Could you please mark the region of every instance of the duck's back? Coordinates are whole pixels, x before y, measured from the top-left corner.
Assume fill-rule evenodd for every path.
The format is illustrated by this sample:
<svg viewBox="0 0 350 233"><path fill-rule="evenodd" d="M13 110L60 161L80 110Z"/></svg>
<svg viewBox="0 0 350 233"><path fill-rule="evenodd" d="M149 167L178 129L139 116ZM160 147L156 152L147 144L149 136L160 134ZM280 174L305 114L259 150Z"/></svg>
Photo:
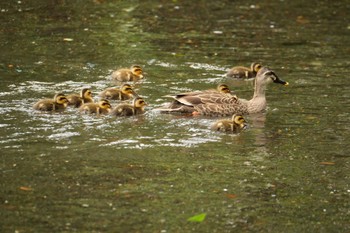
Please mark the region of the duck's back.
<svg viewBox="0 0 350 233"><path fill-rule="evenodd" d="M121 104L117 106L111 111L111 113L109 114L116 116L130 116L135 115L135 110L133 106L128 104Z"/></svg>
<svg viewBox="0 0 350 233"><path fill-rule="evenodd" d="M35 110L44 111L54 111L55 109L55 104L54 100L48 99L44 99L42 100L41 100L34 104L33 107Z"/></svg>

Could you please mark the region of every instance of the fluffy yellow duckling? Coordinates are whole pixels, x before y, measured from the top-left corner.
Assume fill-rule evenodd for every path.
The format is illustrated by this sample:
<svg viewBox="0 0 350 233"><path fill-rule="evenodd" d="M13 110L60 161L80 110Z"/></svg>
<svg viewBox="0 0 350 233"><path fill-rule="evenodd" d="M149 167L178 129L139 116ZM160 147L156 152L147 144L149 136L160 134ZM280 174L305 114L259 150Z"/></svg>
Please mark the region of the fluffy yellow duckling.
<svg viewBox="0 0 350 233"><path fill-rule="evenodd" d="M80 112L90 114L94 114L94 113L99 115L102 114L107 114L110 112L111 108L111 106L108 100L102 99L97 103L87 103L82 105L79 109Z"/></svg>
<svg viewBox="0 0 350 233"><path fill-rule="evenodd" d="M143 71L141 67L137 65L133 65L130 69L125 68L119 69L115 71L111 74L112 79L115 80L124 82L127 81L137 81L144 78L143 73Z"/></svg>
<svg viewBox="0 0 350 233"><path fill-rule="evenodd" d="M234 114L231 119L220 120L216 122L212 125L211 129L216 131L227 132L238 133L244 129L247 128L247 124L243 116Z"/></svg>
<svg viewBox="0 0 350 233"><path fill-rule="evenodd" d="M65 110L68 104L68 101L64 94L60 93L59 93L55 95L53 99L46 99L40 100L36 103L32 106L35 110L46 111L61 111Z"/></svg>
<svg viewBox="0 0 350 233"><path fill-rule="evenodd" d="M110 114L116 116L130 116L142 114L146 111L144 109L147 104L144 100L144 99L140 97L136 97L133 101L131 105L129 104L120 104L115 107L111 112Z"/></svg>
<svg viewBox="0 0 350 233"><path fill-rule="evenodd" d="M255 63L252 63L250 68L245 67L241 66L234 67L229 70L226 75L227 77L232 78L236 78L241 79L245 78L247 79L256 77L257 73L262 67L263 66L259 63L253 62Z"/></svg>
<svg viewBox="0 0 350 233"><path fill-rule="evenodd" d="M71 105L77 108L81 106L82 104L89 103L93 103L92 93L90 89L88 88L83 88L80 93L81 94L73 94L67 95L67 100L68 98L69 104L67 105Z"/></svg>
<svg viewBox="0 0 350 233"><path fill-rule="evenodd" d="M115 88L108 88L102 92L100 93L100 97L102 98L114 100L127 100L134 96L135 97L137 97L137 95L134 91L131 85L127 84L123 84L120 88L121 89Z"/></svg>
<svg viewBox="0 0 350 233"><path fill-rule="evenodd" d="M217 87L217 91L221 93L231 94L231 91L229 87L227 86L229 85L223 84L219 84Z"/></svg>

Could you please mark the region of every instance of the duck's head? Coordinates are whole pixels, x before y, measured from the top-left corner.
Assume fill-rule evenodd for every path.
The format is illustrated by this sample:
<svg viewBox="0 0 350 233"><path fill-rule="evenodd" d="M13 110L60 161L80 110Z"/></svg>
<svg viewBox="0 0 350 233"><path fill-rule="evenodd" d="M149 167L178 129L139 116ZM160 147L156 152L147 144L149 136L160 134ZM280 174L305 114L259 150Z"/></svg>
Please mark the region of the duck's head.
<svg viewBox="0 0 350 233"><path fill-rule="evenodd" d="M107 110L111 109L111 105L108 100L104 99L102 99L98 102L98 106L102 109L106 109Z"/></svg>
<svg viewBox="0 0 350 233"><path fill-rule="evenodd" d="M142 108L143 109L147 104L144 100L144 99L140 97L136 97L133 101L133 103L134 107L138 108Z"/></svg>
<svg viewBox="0 0 350 233"><path fill-rule="evenodd" d="M227 85L225 84L219 84L217 87L217 91L221 93L231 93L231 91Z"/></svg>
<svg viewBox="0 0 350 233"><path fill-rule="evenodd" d="M130 96L133 95L131 96L136 96L137 98L137 95L134 91L131 85L129 84L123 84L121 87L121 92L125 94Z"/></svg>
<svg viewBox="0 0 350 233"><path fill-rule="evenodd" d="M56 94L55 93L54 100L55 102L59 104L67 105L69 101L68 100L64 94L60 93Z"/></svg>
<svg viewBox="0 0 350 233"><path fill-rule="evenodd" d="M256 73L262 68L262 65L260 63L254 62L251 64L251 70Z"/></svg>
<svg viewBox="0 0 350 233"><path fill-rule="evenodd" d="M81 91L80 96L81 98L86 99L92 99L92 93L90 89L88 88L83 88Z"/></svg>
<svg viewBox="0 0 350 233"><path fill-rule="evenodd" d="M239 115L234 115L232 116L232 120L235 124L239 125L240 128L243 129L247 128L248 126L246 121L243 116Z"/></svg>
<svg viewBox="0 0 350 233"><path fill-rule="evenodd" d="M131 68L131 70L133 74L141 79L144 78L143 73L143 71L141 67L137 65L133 65Z"/></svg>
<svg viewBox="0 0 350 233"><path fill-rule="evenodd" d="M273 71L266 67L261 67L261 68L258 72L256 78L256 82L268 83L271 82L277 83L285 85L289 85L289 83L278 78L278 77Z"/></svg>

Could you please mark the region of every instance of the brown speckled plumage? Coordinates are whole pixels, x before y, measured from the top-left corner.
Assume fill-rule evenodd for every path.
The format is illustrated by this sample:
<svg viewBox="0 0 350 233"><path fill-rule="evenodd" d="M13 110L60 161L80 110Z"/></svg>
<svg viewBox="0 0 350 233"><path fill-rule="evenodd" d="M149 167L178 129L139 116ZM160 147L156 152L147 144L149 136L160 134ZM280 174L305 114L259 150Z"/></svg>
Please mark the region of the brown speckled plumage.
<svg viewBox="0 0 350 233"><path fill-rule="evenodd" d="M182 113L195 113L212 116L224 116L236 114L244 115L247 114L260 112L266 109L266 102L265 91L268 83L273 82L288 85L288 83L279 79L273 71L263 66L259 71L256 78L253 98L250 101L239 99L235 96L228 94L211 91L182 93L180 94L166 96L174 99L174 101L167 106L157 109L162 112L169 113L175 112Z"/></svg>

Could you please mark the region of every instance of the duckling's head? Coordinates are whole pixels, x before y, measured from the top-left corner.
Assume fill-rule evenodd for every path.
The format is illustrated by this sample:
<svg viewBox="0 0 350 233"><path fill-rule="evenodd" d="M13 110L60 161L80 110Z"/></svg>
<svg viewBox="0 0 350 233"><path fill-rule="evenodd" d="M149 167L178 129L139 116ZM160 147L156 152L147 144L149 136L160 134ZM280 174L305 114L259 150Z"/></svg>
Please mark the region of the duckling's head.
<svg viewBox="0 0 350 233"><path fill-rule="evenodd" d="M231 91L227 85L225 84L220 84L217 86L217 90L221 93L231 93Z"/></svg>
<svg viewBox="0 0 350 233"><path fill-rule="evenodd" d="M278 77L273 71L266 67L261 67L261 68L258 72L256 78L256 82L263 83L267 83L272 82L281 84L285 85L289 85L289 83L278 78Z"/></svg>
<svg viewBox="0 0 350 233"><path fill-rule="evenodd" d="M98 102L98 106L102 109L108 109L106 110L111 109L111 105L108 100L104 99L102 99Z"/></svg>
<svg viewBox="0 0 350 233"><path fill-rule="evenodd" d="M80 94L81 98L90 99L92 99L92 93L90 89L88 88L84 88L82 89Z"/></svg>
<svg viewBox="0 0 350 233"><path fill-rule="evenodd" d="M121 87L121 92L125 94L131 96L129 95L137 96L137 95L134 91L131 85L129 84L123 84Z"/></svg>
<svg viewBox="0 0 350 233"><path fill-rule="evenodd" d="M143 109L147 104L144 100L144 99L140 97L136 97L133 101L133 103L134 107L138 108L142 108Z"/></svg>
<svg viewBox="0 0 350 233"><path fill-rule="evenodd" d="M262 67L262 65L260 63L254 62L251 64L251 70L255 72L256 74Z"/></svg>
<svg viewBox="0 0 350 233"><path fill-rule="evenodd" d="M61 93L57 93L59 94L55 94L54 98L55 102L59 104L68 105L68 101L69 102L65 95Z"/></svg>
<svg viewBox="0 0 350 233"><path fill-rule="evenodd" d="M137 65L133 65L131 68L131 70L133 74L141 79L144 78L143 73L143 71L141 67Z"/></svg>
<svg viewBox="0 0 350 233"><path fill-rule="evenodd" d="M234 115L232 116L232 120L235 124L240 125L238 126L242 129L245 129L247 127L247 123L244 118L243 116L239 115Z"/></svg>

